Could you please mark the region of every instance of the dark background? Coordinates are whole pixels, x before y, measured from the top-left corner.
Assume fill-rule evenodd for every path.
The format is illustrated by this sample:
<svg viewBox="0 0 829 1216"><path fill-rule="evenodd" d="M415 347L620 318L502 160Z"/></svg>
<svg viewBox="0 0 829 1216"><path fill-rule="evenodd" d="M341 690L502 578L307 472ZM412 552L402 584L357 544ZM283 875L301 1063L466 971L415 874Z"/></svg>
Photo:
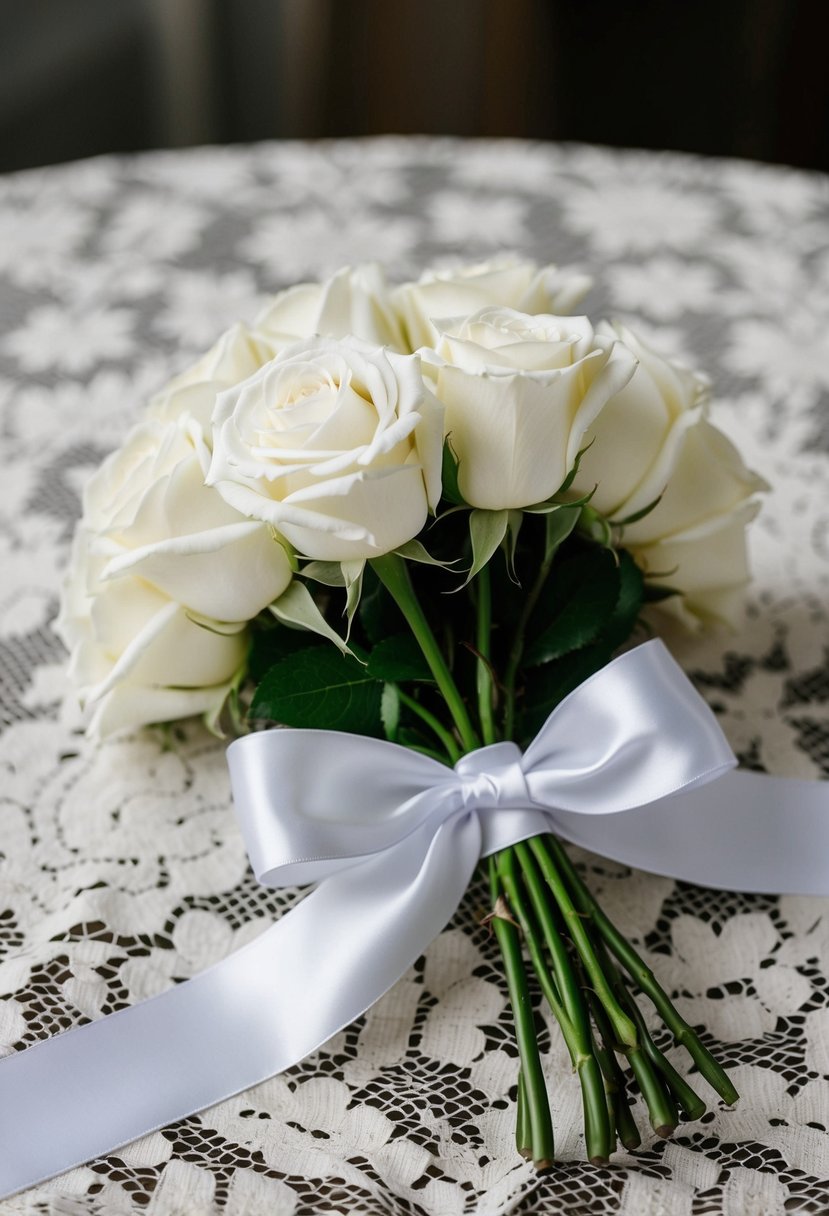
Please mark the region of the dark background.
<svg viewBox="0 0 829 1216"><path fill-rule="evenodd" d="M472 136L515 136L685 150L829 169L829 2L814 0L0 0L0 171L114 151L289 137L318 137L415 132Z"/></svg>

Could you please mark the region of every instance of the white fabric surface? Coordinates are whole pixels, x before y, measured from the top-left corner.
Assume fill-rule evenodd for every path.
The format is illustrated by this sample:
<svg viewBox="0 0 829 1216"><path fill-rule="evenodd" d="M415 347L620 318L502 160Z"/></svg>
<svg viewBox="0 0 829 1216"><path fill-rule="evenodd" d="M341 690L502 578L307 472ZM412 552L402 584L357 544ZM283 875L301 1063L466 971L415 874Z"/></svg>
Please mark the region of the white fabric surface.
<svg viewBox="0 0 829 1216"><path fill-rule="evenodd" d="M309 147L293 144L106 159L15 175L0 182L0 688L2 695L0 851L0 994L0 1049L10 1051L161 990L239 947L293 901L255 886L230 812L223 749L198 728L146 734L92 748L65 705L64 655L49 627L82 481L136 418L147 395L234 319L251 319L263 294L350 261L379 256L404 277L440 257L487 256L504 248L580 266L596 276L590 314L611 313L712 375L718 421L775 487L754 532L755 586L739 633L696 638L666 633L671 649L696 680L745 765L785 776L829 775L829 498L829 252L829 182L819 175L677 156L538 145L384 140ZM477 924L485 892L473 887L454 922L382 1002L308 1062L236 1099L1 1205L2 1213L239 1212L309 1215L321 1208L381 1216L457 1216L578 1210L592 1216L823 1213L829 1206L829 1011L826 1007L829 910L822 899L715 894L588 857L589 879L624 930L644 946L685 1015L706 1027L744 1096L736 1111L720 1110L600 1172L580 1162L578 1095L555 1027L545 1048L562 1164L542 1181L512 1155L514 1051L505 994L492 944Z"/></svg>

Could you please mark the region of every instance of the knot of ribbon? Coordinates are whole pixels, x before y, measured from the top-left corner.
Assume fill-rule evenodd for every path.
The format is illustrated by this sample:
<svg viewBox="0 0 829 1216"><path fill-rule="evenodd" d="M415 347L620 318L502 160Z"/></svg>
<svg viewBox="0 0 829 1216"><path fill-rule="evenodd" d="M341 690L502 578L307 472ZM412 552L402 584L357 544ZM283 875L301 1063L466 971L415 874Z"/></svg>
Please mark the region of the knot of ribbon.
<svg viewBox="0 0 829 1216"><path fill-rule="evenodd" d="M455 766L454 771L460 778L460 790L464 809L470 810L508 808L518 809L527 808L533 803L522 767L522 754L520 749L512 740L494 744L463 756Z"/></svg>

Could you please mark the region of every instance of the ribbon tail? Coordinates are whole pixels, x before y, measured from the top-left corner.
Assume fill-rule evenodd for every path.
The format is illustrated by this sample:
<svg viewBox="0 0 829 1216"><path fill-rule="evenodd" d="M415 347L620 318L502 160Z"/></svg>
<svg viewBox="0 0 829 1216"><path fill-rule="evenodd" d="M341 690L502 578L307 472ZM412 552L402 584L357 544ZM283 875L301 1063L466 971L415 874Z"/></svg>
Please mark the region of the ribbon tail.
<svg viewBox="0 0 829 1216"><path fill-rule="evenodd" d="M711 784L617 814L588 815L557 810L549 816L553 832L573 843L627 865L704 886L757 893L828 896L829 892L829 782L776 777L745 771L728 773Z"/></svg>
<svg viewBox="0 0 829 1216"><path fill-rule="evenodd" d="M249 945L192 979L156 997L49 1039L0 1062L0 1196L6 1197L257 1084L305 1058L379 999L404 973L451 918L469 882L480 853L480 829L475 814L454 816L436 829L427 822L392 849L354 865L323 882L294 909Z"/></svg>

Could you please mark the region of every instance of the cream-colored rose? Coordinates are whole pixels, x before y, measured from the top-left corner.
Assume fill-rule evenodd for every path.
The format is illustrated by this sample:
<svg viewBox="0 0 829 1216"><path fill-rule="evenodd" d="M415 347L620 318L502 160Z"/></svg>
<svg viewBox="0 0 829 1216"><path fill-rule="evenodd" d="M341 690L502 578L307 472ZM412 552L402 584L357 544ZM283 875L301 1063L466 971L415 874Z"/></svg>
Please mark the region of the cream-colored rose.
<svg viewBox="0 0 829 1216"><path fill-rule="evenodd" d="M761 477L747 468L731 442L708 421L709 382L659 355L625 326L599 327L608 336L614 336L637 357L638 365L629 383L608 402L584 438L591 445L583 455L573 489L584 491L595 489L590 505L610 518L624 519L659 501L644 517L624 527L622 541L645 570L683 593L682 598L665 601L666 606L686 619L730 620L748 576L745 528L758 509L754 495L769 487Z"/></svg>
<svg viewBox="0 0 829 1216"><path fill-rule="evenodd" d="M169 423L153 417L133 429L120 449L104 462L85 489L83 518L77 531L57 628L71 653L70 673L84 702L94 708L89 730L98 737L120 729L206 712L217 714L246 656L246 622L283 593L293 577L288 555L267 525L241 517L203 479L211 457L199 422L186 414Z"/></svg>
<svg viewBox="0 0 829 1216"><path fill-rule="evenodd" d="M761 506L756 500L747 500L729 515L648 544L629 546L638 565L657 582L667 585L682 593L663 602L660 607L679 617L690 628L712 623L735 626L738 622L746 585L751 580L747 551L747 527Z"/></svg>
<svg viewBox="0 0 829 1216"><path fill-rule="evenodd" d="M718 525L740 511L746 502L759 492L769 488L765 480L746 466L734 445L719 429L703 418L685 431L675 460L668 476L652 488L657 492L645 501L652 501L662 490L662 496L655 508L643 518L625 527L625 544L640 545Z"/></svg>
<svg viewBox="0 0 829 1216"><path fill-rule="evenodd" d="M459 462L459 487L466 501L475 507L492 509L521 508L546 500L558 490L574 463L585 434L611 396L628 383L636 363L630 352L605 335L595 334L587 317L529 316L509 308L486 308L463 321L442 323L435 362L428 369L437 396L446 409L445 429Z"/></svg>
<svg viewBox="0 0 829 1216"><path fill-rule="evenodd" d="M318 338L289 348L243 383L220 394L214 416L214 452L208 478L230 505L247 517L272 524L303 556L333 561L362 559L385 554L417 535L441 493L442 410L422 379L419 357L402 355L355 340Z"/></svg>
<svg viewBox="0 0 829 1216"><path fill-rule="evenodd" d="M608 517L627 517L644 508L661 495L672 476L687 430L699 422L707 405L709 394L707 381L684 368L663 358L628 329L620 325L600 324L598 332L608 338L616 338L635 356L638 366L628 384L612 397L584 437L585 451L573 486L584 493L596 489L590 504Z"/></svg>
<svg viewBox="0 0 829 1216"><path fill-rule="evenodd" d="M353 268L345 267L323 283L303 283L279 293L261 311L255 322L256 329L281 348L300 339L318 335L341 339L350 335L376 345L387 345L397 350L405 349L402 329L390 303L388 288L382 268L376 264L365 264Z"/></svg>
<svg viewBox="0 0 829 1216"><path fill-rule="evenodd" d="M686 430L675 466L658 505L646 517L624 528L623 541L643 569L682 592L682 601L670 600L665 604L690 622L694 618L732 623L749 575L746 547L746 526L759 510L756 494L769 488L764 479L746 467L735 447L722 432L704 419Z"/></svg>
<svg viewBox="0 0 829 1216"><path fill-rule="evenodd" d="M222 631L194 619L190 612L139 577L124 577L101 583L98 577L106 560L89 552L95 536L80 528L76 534L69 576L64 591L58 629L71 654L70 673L83 703L92 710L88 732L99 739L117 731L198 714L218 714L247 655L248 635L244 623Z"/></svg>
<svg viewBox="0 0 829 1216"><path fill-rule="evenodd" d="M506 257L486 262L466 265L447 270L427 270L417 282L406 283L392 291L392 300L402 322L410 350L434 345L439 334L434 322L444 319L465 317L488 306L508 307L524 313L567 314L577 307L591 286L591 280L585 275L551 265L540 267L534 262Z"/></svg>
<svg viewBox="0 0 829 1216"><path fill-rule="evenodd" d="M207 435L210 435L212 414L218 392L245 379L274 357L281 347L277 342L238 323L223 333L212 348L194 364L175 377L151 399L148 414L163 421L172 421L187 413L197 420Z"/></svg>
<svg viewBox="0 0 829 1216"><path fill-rule="evenodd" d="M151 418L135 427L119 450L106 460L85 489L83 527L90 535L91 553L105 560L96 576L101 583L128 575L143 579L163 595L202 617L225 622L248 622L283 592L293 577L288 556L267 525L241 516L204 480L211 459L200 424L184 414L170 424Z"/></svg>

